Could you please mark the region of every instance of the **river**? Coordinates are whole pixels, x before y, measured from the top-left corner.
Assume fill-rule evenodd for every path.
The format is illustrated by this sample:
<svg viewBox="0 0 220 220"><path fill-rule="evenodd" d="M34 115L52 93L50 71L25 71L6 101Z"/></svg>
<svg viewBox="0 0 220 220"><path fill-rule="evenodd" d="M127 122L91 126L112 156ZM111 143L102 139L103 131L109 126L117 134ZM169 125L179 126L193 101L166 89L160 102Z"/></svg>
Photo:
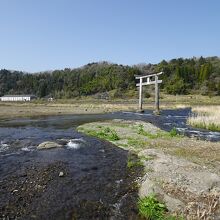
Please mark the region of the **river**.
<svg viewBox="0 0 220 220"><path fill-rule="evenodd" d="M110 143L102 140L84 135L76 131L76 127L84 123L114 119L143 120L154 124L162 129L169 131L174 127L181 133L190 136L194 136L200 139L204 139L214 141L220 141L220 133L197 129L194 129L186 125L186 119L191 112L190 109L170 110L162 111L160 116L153 115L151 111L146 111L142 114L130 112L123 112L95 115L76 115L56 116L7 120L0 121L0 219L139 219L136 204L138 196L135 181L141 174L141 170L137 169L132 171L127 169L127 165L128 151L118 148ZM37 150L37 145L45 141L62 141L62 138L68 141L65 147L47 150ZM63 175L59 176L61 171Z"/></svg>

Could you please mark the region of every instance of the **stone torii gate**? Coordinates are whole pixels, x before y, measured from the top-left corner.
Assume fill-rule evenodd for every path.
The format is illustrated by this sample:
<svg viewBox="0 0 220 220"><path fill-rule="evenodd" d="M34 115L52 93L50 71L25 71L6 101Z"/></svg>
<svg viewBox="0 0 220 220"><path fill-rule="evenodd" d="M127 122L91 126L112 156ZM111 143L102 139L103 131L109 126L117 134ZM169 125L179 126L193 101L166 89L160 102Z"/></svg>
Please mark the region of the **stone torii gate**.
<svg viewBox="0 0 220 220"><path fill-rule="evenodd" d="M162 74L164 72L159 72L159 73L143 76L136 76L135 78L140 81L136 85L138 88L139 86L139 111L143 112L142 105L142 90L143 92L142 86L155 84L155 114L159 114L159 83L162 83L162 80L160 80L159 81L158 76Z"/></svg>

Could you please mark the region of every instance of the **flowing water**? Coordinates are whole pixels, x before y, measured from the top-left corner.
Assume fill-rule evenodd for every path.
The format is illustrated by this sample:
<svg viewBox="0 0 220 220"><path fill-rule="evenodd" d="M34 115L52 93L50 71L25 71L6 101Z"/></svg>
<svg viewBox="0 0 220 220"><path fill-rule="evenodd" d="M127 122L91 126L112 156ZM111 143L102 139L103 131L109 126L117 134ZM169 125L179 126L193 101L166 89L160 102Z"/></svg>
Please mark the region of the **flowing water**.
<svg viewBox="0 0 220 220"><path fill-rule="evenodd" d="M165 130L171 130L174 126L181 133L203 139L214 141L220 141L220 133L190 128L186 124L186 119L190 113L190 109L185 109L181 110L172 110L162 111L161 116L154 116L150 110L142 114L129 112L123 112L99 115L79 115L57 116L9 120L1 121L0 126L0 219L138 219L138 215L136 206L137 196L137 189L135 186L135 180L141 173L140 169L131 171L127 169L127 164L128 152L113 145L107 142L78 133L75 129L78 125L88 122L99 121L113 119L123 119L148 121ZM47 150L37 150L37 145L45 141L66 142L65 147Z"/></svg>

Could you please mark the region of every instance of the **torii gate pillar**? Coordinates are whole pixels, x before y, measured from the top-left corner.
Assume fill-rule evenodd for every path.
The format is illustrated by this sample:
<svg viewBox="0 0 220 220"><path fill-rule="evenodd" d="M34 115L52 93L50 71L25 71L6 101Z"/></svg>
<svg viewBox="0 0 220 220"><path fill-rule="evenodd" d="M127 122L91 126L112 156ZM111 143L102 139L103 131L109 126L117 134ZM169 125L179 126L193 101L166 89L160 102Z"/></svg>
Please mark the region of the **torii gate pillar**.
<svg viewBox="0 0 220 220"><path fill-rule="evenodd" d="M143 80L144 79L140 78L140 82L139 91L139 111L142 112L143 111L142 106L142 102L143 104L142 99L142 93L143 95L142 84Z"/></svg>
<svg viewBox="0 0 220 220"><path fill-rule="evenodd" d="M159 108L159 86L158 81L158 77L156 74L155 79L155 109L154 113L157 114L159 114L160 109Z"/></svg>

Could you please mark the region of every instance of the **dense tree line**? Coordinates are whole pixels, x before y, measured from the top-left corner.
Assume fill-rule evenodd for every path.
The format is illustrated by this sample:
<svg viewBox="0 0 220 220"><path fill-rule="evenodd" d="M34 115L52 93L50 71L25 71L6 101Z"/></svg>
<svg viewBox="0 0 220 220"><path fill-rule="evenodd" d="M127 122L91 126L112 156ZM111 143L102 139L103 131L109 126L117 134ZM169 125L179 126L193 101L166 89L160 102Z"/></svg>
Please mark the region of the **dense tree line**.
<svg viewBox="0 0 220 220"><path fill-rule="evenodd" d="M195 58L191 59L184 59L180 58L171 60L168 64L166 61L163 61L156 66L156 70L163 70L165 74L163 76L164 80L163 87L166 92L172 94L176 94L199 93L203 95L220 95L220 59L216 57L208 58L204 59L202 56L198 59Z"/></svg>
<svg viewBox="0 0 220 220"><path fill-rule="evenodd" d="M85 66L81 68L76 69L72 69L56 70L52 72L47 72L32 74L28 74L20 72L4 70L0 70L0 95L11 94L35 94L40 97L51 96L58 98L68 98L80 96L85 95L90 95L95 94L99 92L104 92L116 89L124 90L129 89L134 89L135 87L134 75L139 75L142 73L136 68L132 68L132 67L114 64L110 64L106 62L100 63L92 63Z"/></svg>
<svg viewBox="0 0 220 220"><path fill-rule="evenodd" d="M204 95L220 95L220 59L217 57L213 57L205 58L202 57L198 58L184 59L182 58L169 60L169 62L164 60L157 64L140 64L131 67L104 62L88 64L80 68L74 69L54 70L56 71L31 74L16 71L0 70L0 95L13 94L34 94L40 97L52 96L58 98L70 98L95 94L110 91L117 91L116 94L122 94L125 92L135 90L135 75L142 75L160 71L165 72L162 76L163 80L163 84L161 84L161 89L165 92L172 94L200 93Z"/></svg>

